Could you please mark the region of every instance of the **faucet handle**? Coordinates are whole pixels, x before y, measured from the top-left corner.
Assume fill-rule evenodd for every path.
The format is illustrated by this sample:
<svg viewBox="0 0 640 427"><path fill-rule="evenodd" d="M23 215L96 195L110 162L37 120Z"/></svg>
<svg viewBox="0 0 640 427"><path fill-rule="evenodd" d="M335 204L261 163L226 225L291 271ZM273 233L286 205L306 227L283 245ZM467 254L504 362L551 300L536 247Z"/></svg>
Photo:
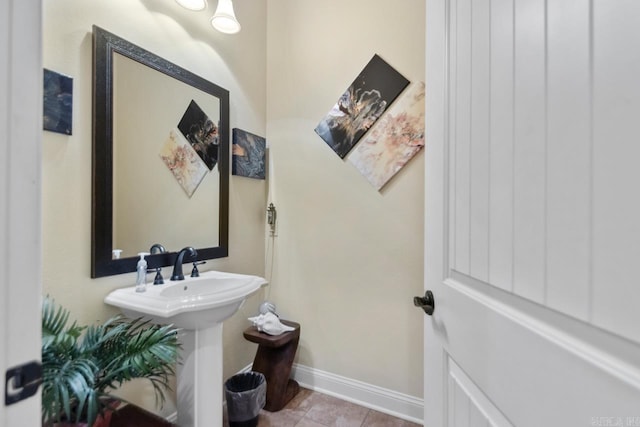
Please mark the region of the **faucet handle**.
<svg viewBox="0 0 640 427"><path fill-rule="evenodd" d="M147 272L150 273L155 271L156 273L153 284L156 285L160 285L164 284L164 280L162 275L161 273L161 269L162 268L158 267L156 268L148 269Z"/></svg>
<svg viewBox="0 0 640 427"><path fill-rule="evenodd" d="M201 265L207 262L205 261L200 261L198 262L193 262L193 266L191 274L191 277L199 277L199 272L197 266L197 265Z"/></svg>

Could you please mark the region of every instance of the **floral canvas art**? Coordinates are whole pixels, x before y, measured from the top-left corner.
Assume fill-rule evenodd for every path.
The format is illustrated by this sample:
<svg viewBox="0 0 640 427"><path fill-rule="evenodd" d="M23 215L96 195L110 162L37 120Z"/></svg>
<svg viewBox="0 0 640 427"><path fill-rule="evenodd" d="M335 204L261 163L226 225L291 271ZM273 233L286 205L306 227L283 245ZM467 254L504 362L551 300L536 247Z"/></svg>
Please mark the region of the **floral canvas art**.
<svg viewBox="0 0 640 427"><path fill-rule="evenodd" d="M410 87L387 112L383 118L376 124L351 154L348 159L365 177L378 191L424 147L424 132L425 126L424 115L425 85L422 81Z"/></svg>
<svg viewBox="0 0 640 427"><path fill-rule="evenodd" d="M160 156L190 199L193 194L201 182L208 171L208 168L191 146L178 132L172 130L161 151Z"/></svg>
<svg viewBox="0 0 640 427"><path fill-rule="evenodd" d="M410 82L378 55L374 56L317 126L314 131L343 159L353 147L406 87Z"/></svg>

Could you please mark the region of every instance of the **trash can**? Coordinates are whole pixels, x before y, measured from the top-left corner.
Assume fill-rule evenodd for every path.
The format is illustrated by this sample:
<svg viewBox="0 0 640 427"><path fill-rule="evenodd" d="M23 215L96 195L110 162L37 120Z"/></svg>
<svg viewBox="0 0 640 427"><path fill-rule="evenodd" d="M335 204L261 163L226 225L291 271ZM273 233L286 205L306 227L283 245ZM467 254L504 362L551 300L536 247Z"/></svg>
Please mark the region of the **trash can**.
<svg viewBox="0 0 640 427"><path fill-rule="evenodd" d="M230 427L256 427L258 422L258 416L261 409L265 406L266 400L266 380L263 374L251 371L246 373L238 374L231 377L225 382L225 392L227 407L228 418Z"/></svg>

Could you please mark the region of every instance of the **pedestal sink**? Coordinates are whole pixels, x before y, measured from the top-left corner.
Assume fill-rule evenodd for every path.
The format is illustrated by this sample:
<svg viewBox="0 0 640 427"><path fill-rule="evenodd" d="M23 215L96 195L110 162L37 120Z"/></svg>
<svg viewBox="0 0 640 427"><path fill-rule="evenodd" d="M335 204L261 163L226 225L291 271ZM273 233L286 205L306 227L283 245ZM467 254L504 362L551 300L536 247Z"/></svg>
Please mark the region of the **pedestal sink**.
<svg viewBox="0 0 640 427"><path fill-rule="evenodd" d="M182 281L166 281L164 285L148 285L145 293L135 292L135 286L114 290L105 299L106 303L120 308L123 314L130 318L145 317L158 324L172 324L183 329L181 336L183 347L181 357L182 361L177 370L177 388L178 426L183 427L222 427L223 380L222 375L222 322L235 313L249 296L267 283L263 277L213 271L201 273L200 277L194 278L187 277Z"/></svg>

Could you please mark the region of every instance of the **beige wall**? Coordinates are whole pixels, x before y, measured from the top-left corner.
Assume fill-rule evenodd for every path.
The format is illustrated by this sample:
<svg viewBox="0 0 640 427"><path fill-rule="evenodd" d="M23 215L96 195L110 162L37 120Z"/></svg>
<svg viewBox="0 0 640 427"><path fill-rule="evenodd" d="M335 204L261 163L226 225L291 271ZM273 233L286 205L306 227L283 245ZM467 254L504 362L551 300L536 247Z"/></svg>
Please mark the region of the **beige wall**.
<svg viewBox="0 0 640 427"><path fill-rule="evenodd" d="M267 201L266 182L232 176L230 186L230 257L208 262L207 268L264 275L273 283L251 299L225 326L224 377L228 377L251 362L256 347L240 337L260 301L268 295L284 316L303 324L298 363L414 396L422 396L422 312L412 307L411 299L422 292L423 178L423 153L418 154L380 193L373 189L352 165L339 159L312 130L375 52L413 82L424 79L424 2L420 0L389 2L365 0L340 1L282 0L271 1L237 0L233 4L244 29L235 37L211 31L208 20L216 3L211 1L207 12L187 12L171 1L138 0L44 0L44 67L74 77L74 135L67 136L43 132L43 291L52 295L81 322L100 321L117 311L101 303L104 296L114 288L133 285L134 273L99 279L90 279L91 145L91 25L96 24L230 90L232 125L266 137L270 148L270 197L278 208L278 237L265 243L264 211ZM151 409L152 404L136 384L125 391L127 397Z"/></svg>
<svg viewBox="0 0 640 427"><path fill-rule="evenodd" d="M134 285L134 273L99 279L90 279L91 151L91 93L92 57L91 26L95 24L151 51L225 88L230 91L230 125L265 136L266 98L265 76L266 52L266 3L254 0L238 0L234 2L237 15L243 26L242 32L233 36L220 34L210 27L209 20L216 3L211 1L207 12L190 12L178 6L174 1L132 0L44 0L44 67L74 77L73 136L68 136L47 132L43 133L43 293L52 295L58 302L71 310L73 317L85 324L102 320L118 312L102 303L104 296L114 288ZM264 214L267 194L266 181L231 176L230 184L230 254L228 258L208 262L203 268L264 275ZM228 377L251 362L256 346L245 341L241 333L248 323L245 318L254 314L264 295L263 290L249 300L237 315L225 323L224 377ZM149 408L153 408L153 396L139 392L140 384L126 390L127 397ZM169 414L172 405L168 405L164 412Z"/></svg>
<svg viewBox="0 0 640 427"><path fill-rule="evenodd" d="M340 159L314 132L314 128L376 52L412 82L424 80L424 0L379 1L363 0L272 0L268 2L267 133L270 146L270 198L278 208L278 235L268 247L267 275L272 278L269 298L275 301L284 317L302 324L301 342L297 360L300 364L414 396L422 396L423 313L412 306L412 297L423 293L423 188L424 154L420 153L380 192L376 191L351 164ZM273 253L273 273L270 268Z"/></svg>

